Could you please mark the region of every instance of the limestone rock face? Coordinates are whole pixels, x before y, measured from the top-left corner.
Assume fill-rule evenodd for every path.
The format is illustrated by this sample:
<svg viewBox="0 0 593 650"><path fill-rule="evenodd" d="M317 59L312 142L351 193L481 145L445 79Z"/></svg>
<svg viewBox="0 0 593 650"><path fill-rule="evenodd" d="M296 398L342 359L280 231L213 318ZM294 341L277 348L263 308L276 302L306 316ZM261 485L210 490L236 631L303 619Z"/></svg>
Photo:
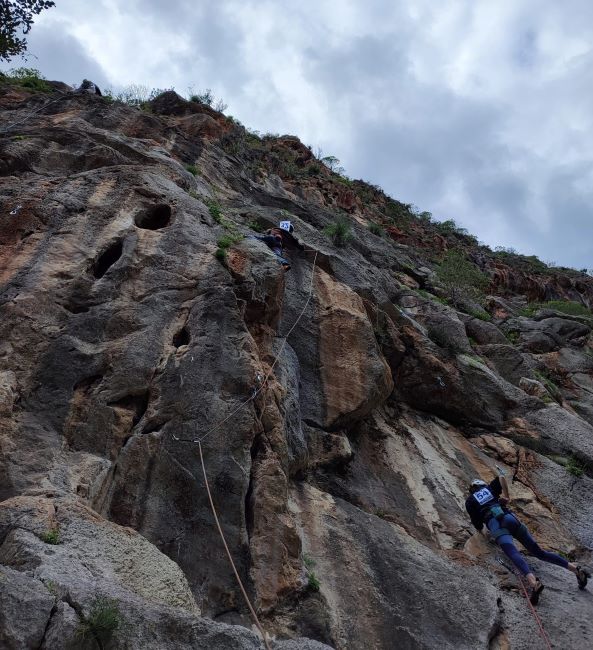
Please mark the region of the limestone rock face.
<svg viewBox="0 0 593 650"><path fill-rule="evenodd" d="M540 648L514 576L498 562L500 551L473 530L463 506L471 479L492 480L498 463L511 479L512 508L543 545L587 565L593 546L593 319L541 309L531 317L520 316L528 300L570 299L593 307L593 282L589 278L516 272L480 250L468 251L493 280L486 312L459 312L431 293L436 262L452 242L418 219L396 226L403 206L365 183L336 178L296 137L258 138L213 109L168 92L151 102L150 113L55 86L51 103L32 115L40 97L0 82L0 124L24 120L0 138L0 646L28 650L69 648L103 602L118 611L111 646L130 650L263 648L218 534L203 471L236 569L274 649ZM547 586L539 606L554 645L582 650L592 647L593 625L587 592L578 592L572 574L529 558ZM285 250L293 268L287 274L257 234L289 218L305 250ZM353 238L338 247L323 230L347 213ZM367 226L382 221L382 238Z"/></svg>

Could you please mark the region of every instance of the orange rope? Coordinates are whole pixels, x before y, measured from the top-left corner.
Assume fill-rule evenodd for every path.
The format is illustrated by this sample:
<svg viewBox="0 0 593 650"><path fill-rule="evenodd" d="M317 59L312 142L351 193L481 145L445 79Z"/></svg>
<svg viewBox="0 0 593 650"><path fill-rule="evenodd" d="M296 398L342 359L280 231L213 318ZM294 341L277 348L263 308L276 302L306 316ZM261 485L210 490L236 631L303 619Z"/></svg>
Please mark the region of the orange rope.
<svg viewBox="0 0 593 650"><path fill-rule="evenodd" d="M538 626L540 634L544 641L548 650L552 650L551 643L546 633L540 618L531 602L521 574L516 570L514 566L509 567L506 563L499 558L499 563L507 569L512 571L517 577L523 593L533 616Z"/></svg>
<svg viewBox="0 0 593 650"><path fill-rule="evenodd" d="M266 650L271 650L266 634L260 622L248 596L242 582L235 565L231 554L225 539L223 531L218 518L217 513L212 497L207 476L201 444L198 440L198 446L205 485L212 512L216 523L217 528L228 558L241 591L244 599L248 607L256 625L263 639Z"/></svg>
<svg viewBox="0 0 593 650"><path fill-rule="evenodd" d="M546 645L548 650L553 650L549 639L546 633L540 618L530 600L529 595L524 584L522 577L518 576L519 581L521 585L523 593L533 616L534 617L539 628L540 633Z"/></svg>
<svg viewBox="0 0 593 650"><path fill-rule="evenodd" d="M287 342L288 336L293 332L303 315L310 301L313 289L314 275L317 257L317 250L313 263L310 286L308 296L304 306L296 320L284 337L283 343L268 372L257 391L230 413L227 417L209 429L204 435L189 441L172 436L175 441L182 442L197 442L205 485L210 505L221 540L244 599L263 640L266 650L271 650L266 634L259 620L241 580L229 549L218 517L209 486L201 443L209 434L216 430L249 402L255 399L258 395L267 386L267 381L271 375Z"/></svg>

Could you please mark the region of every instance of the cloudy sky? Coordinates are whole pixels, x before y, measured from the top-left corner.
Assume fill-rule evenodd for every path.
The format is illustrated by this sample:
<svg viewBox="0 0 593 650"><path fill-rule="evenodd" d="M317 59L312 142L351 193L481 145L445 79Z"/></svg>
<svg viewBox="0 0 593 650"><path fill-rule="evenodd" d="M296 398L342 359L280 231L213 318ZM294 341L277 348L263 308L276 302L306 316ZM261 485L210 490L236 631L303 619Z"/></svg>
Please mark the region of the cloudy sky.
<svg viewBox="0 0 593 650"><path fill-rule="evenodd" d="M26 65L38 67L46 77L74 83L87 76L101 86L117 87L135 83L164 88L174 87L180 94L209 88L229 105L227 111L253 130L297 134L303 142L339 158L348 175L380 185L394 197L432 212L438 219L454 219L492 247L501 245L563 265L593 269L593 4L588 0L407 0L96 0L56 0L56 7L39 16L28 38L32 58ZM3 69L23 64L17 59Z"/></svg>

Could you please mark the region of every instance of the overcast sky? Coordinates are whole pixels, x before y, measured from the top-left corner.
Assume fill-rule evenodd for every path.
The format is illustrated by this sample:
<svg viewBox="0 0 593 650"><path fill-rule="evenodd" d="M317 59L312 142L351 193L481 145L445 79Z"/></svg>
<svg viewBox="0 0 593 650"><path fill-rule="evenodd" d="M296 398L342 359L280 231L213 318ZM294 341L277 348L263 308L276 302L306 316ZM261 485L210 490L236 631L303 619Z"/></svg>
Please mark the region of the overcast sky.
<svg viewBox="0 0 593 650"><path fill-rule="evenodd" d="M302 141L339 158L348 175L377 184L394 197L432 212L437 219L454 219L492 247L501 245L563 265L593 268L593 3L588 0L408 0L93 0L56 0L56 7L40 14L28 38L31 57L27 65L39 68L46 77L74 84L86 76L102 87L141 83L151 87L174 88L181 93L209 88L229 105L226 111L254 130L298 135ZM18 58L1 69L23 65Z"/></svg>

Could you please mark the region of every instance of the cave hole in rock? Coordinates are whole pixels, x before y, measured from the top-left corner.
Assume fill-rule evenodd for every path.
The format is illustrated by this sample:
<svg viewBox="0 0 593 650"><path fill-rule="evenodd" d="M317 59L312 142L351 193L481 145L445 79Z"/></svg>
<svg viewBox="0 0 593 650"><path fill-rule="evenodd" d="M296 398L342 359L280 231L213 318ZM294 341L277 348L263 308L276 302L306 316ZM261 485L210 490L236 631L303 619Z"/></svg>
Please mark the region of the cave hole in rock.
<svg viewBox="0 0 593 650"><path fill-rule="evenodd" d="M188 330L185 326L174 335L172 343L173 343L174 347L178 348L182 346L187 346L190 342L190 335Z"/></svg>
<svg viewBox="0 0 593 650"><path fill-rule="evenodd" d="M147 409L150 396L148 390L136 395L128 395L118 400L109 402L108 405L128 410L133 412L132 427L134 427L141 419L144 415Z"/></svg>
<svg viewBox="0 0 593 650"><path fill-rule="evenodd" d="M95 386L101 382L103 378L103 375L97 374L82 379L77 382L73 387L73 392L81 392L87 395L93 388Z"/></svg>
<svg viewBox="0 0 593 650"><path fill-rule="evenodd" d="M72 302L62 303L61 306L67 311L72 314L77 314L86 313L90 311L90 307L81 303L77 303L73 301Z"/></svg>
<svg viewBox="0 0 593 650"><path fill-rule="evenodd" d="M169 225L171 218L171 207L166 204L158 204L136 215L134 220L137 227L150 230L159 230Z"/></svg>
<svg viewBox="0 0 593 650"><path fill-rule="evenodd" d="M93 265L93 275L98 279L103 277L112 265L113 266L120 258L123 251L123 244L122 240L118 240L107 247L97 258Z"/></svg>

